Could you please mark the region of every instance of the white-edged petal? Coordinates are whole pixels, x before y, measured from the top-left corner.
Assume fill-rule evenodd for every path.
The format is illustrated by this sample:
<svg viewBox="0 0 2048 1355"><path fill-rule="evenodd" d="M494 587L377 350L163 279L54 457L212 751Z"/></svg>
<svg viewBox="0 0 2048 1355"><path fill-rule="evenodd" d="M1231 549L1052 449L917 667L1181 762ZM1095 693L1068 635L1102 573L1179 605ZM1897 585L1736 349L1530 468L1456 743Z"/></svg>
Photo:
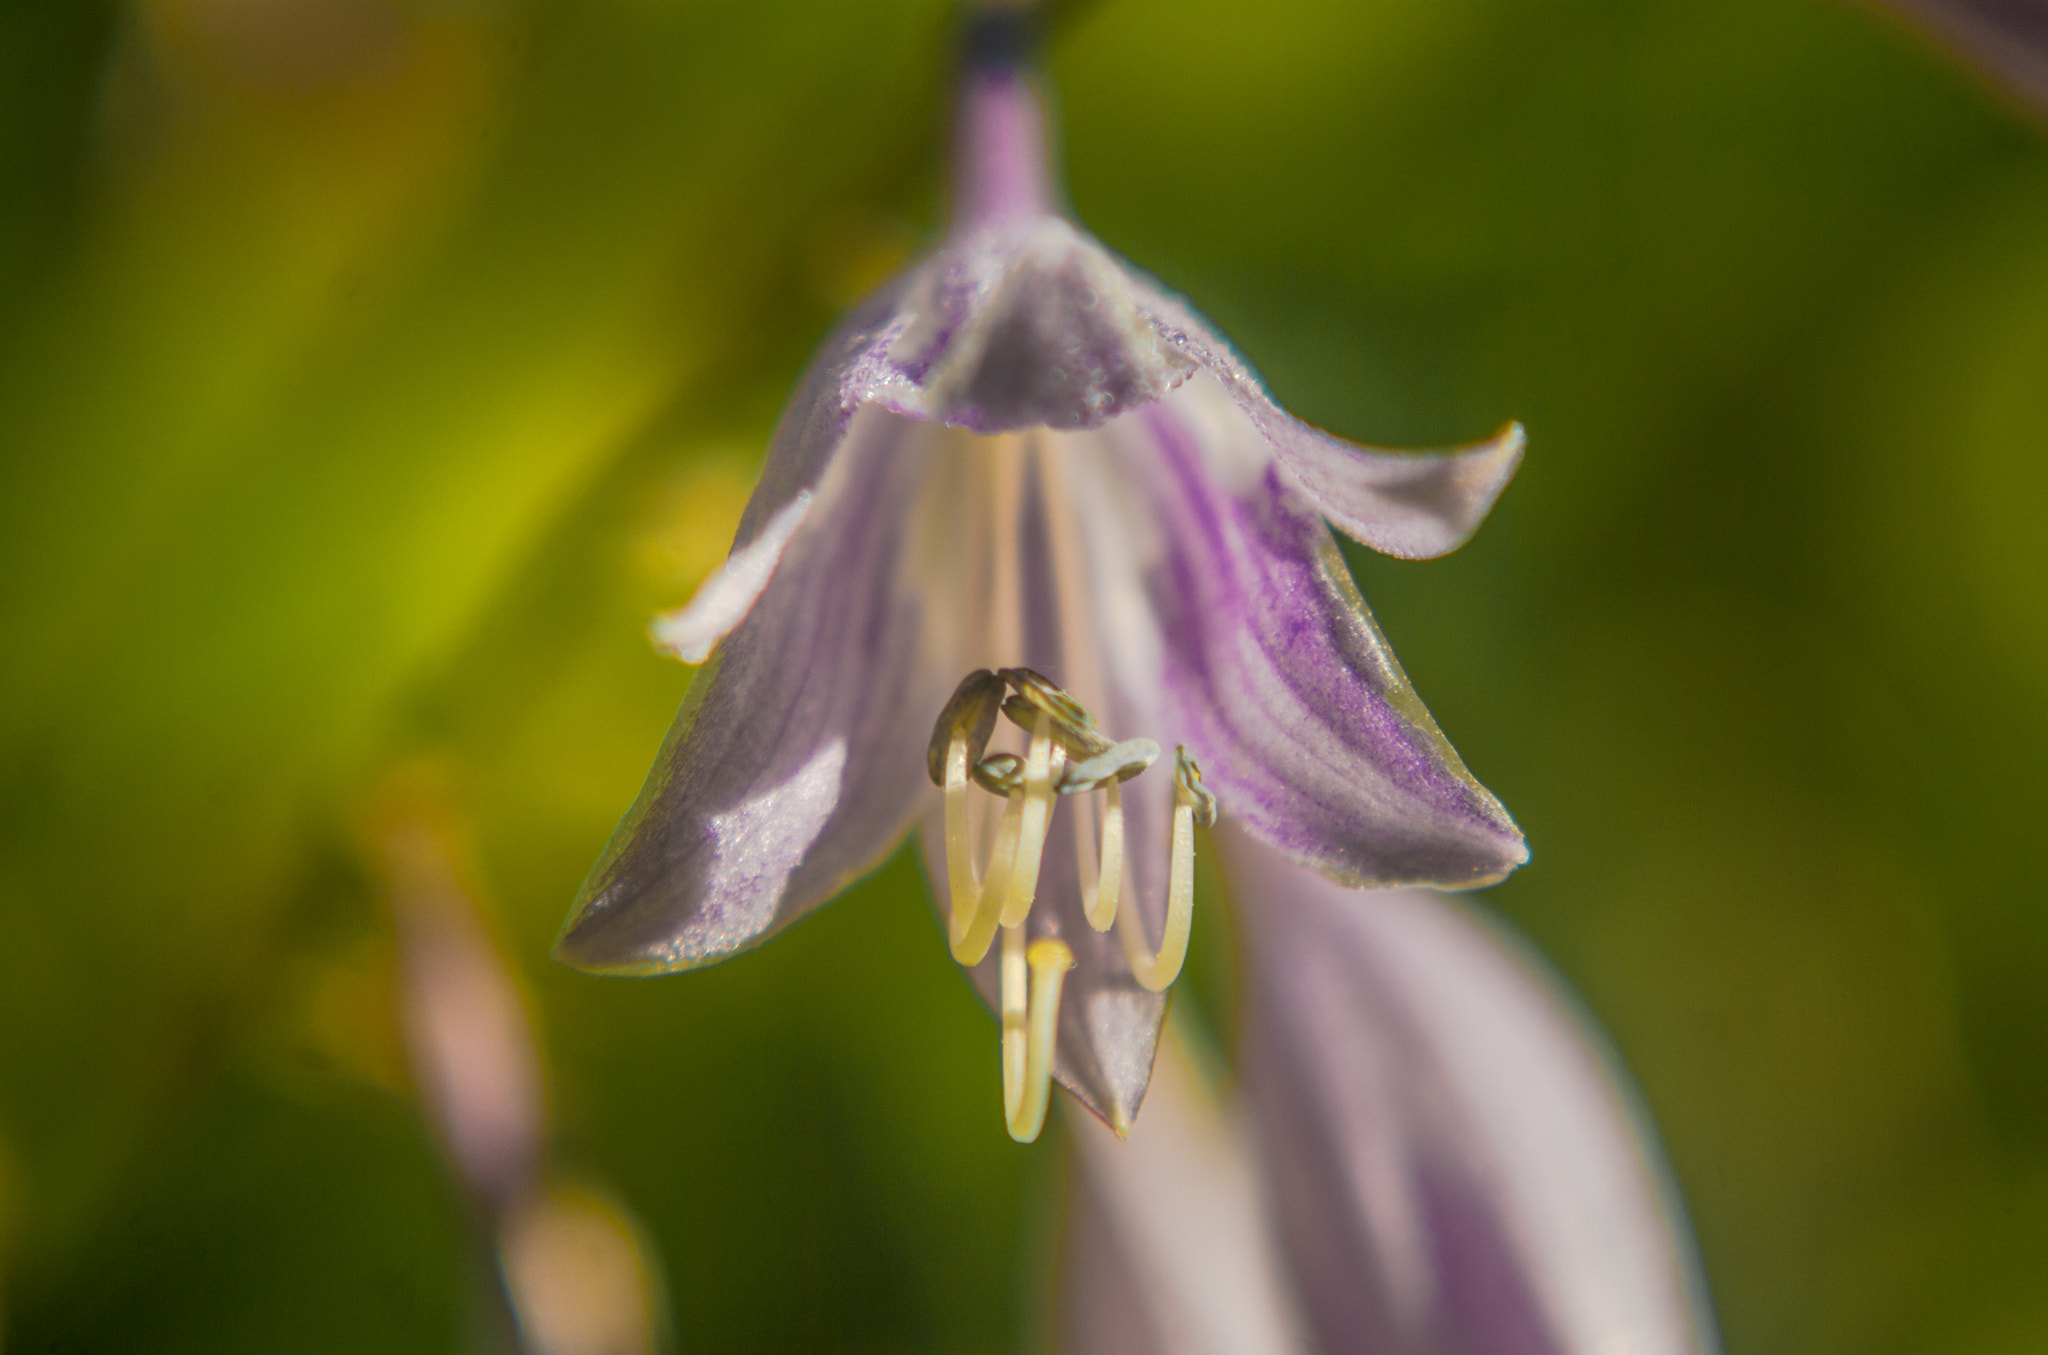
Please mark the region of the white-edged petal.
<svg viewBox="0 0 2048 1355"><path fill-rule="evenodd" d="M658 616L649 629L657 648L684 663L702 664L718 642L744 619L767 585L787 543L802 522L811 502L811 492L803 489L771 516L759 534L745 545L735 549L720 568L704 580L684 607Z"/></svg>

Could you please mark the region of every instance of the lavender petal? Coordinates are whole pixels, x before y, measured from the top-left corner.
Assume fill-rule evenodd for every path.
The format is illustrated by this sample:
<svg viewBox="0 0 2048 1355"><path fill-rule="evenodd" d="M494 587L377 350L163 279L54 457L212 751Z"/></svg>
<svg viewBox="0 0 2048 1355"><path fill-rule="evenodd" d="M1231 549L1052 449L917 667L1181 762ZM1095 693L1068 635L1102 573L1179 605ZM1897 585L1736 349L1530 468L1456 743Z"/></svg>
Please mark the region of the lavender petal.
<svg viewBox="0 0 2048 1355"><path fill-rule="evenodd" d="M1294 859L1349 885L1428 884L1463 888L1499 879L1528 858L1522 836L1498 801L1471 776L1417 697L1361 599L1324 525L1259 450L1243 419L1213 380L1205 376L1108 430L1151 504L1159 526L1159 557L1150 570L1150 592L1162 645L1166 719L1158 739L1190 745L1227 817Z"/></svg>
<svg viewBox="0 0 2048 1355"><path fill-rule="evenodd" d="M1518 468L1526 439L1519 424L1510 424L1487 441L1447 451L1397 452L1356 444L1319 430L1293 417L1269 399L1257 377L1229 345L1181 301L1143 282L1135 284L1140 304L1167 344L1209 374L1262 439L1297 491L1346 535L1385 554L1412 559L1436 558L1457 549L1473 534Z"/></svg>
<svg viewBox="0 0 2048 1355"><path fill-rule="evenodd" d="M904 317L890 329L886 351L877 344L847 375L849 397L874 401L905 415L987 432L1036 428L1090 428L1156 399L1195 371L1193 362L1167 345L1140 309L1125 269L1096 242L1059 216L1003 218L957 237L907 275Z"/></svg>
<svg viewBox="0 0 2048 1355"><path fill-rule="evenodd" d="M1241 832L1223 830L1223 864L1247 945L1246 1075L1283 1236L1316 1331L1329 1354L1458 1351L1471 1355L1707 1355L1717 1344L1672 1190L1611 1056L1551 979L1521 947L1452 902L1421 891L1351 893L1295 866Z"/></svg>
<svg viewBox="0 0 2048 1355"><path fill-rule="evenodd" d="M1144 1118L1125 1142L1083 1116L1072 1116L1069 1201L1059 1278L1062 1347L1070 1355L1294 1355L1307 1349L1263 1203L1237 1108L1216 1103L1178 1041L1168 1038L1162 1046Z"/></svg>
<svg viewBox="0 0 2048 1355"><path fill-rule="evenodd" d="M581 890L556 954L583 969L645 973L697 967L758 943L841 889L887 854L931 794L921 755L945 685L922 656L924 602L902 560L928 468L932 430L877 409L856 416L822 474L772 462L748 514L792 484L814 497L760 597L700 673L639 797Z"/></svg>

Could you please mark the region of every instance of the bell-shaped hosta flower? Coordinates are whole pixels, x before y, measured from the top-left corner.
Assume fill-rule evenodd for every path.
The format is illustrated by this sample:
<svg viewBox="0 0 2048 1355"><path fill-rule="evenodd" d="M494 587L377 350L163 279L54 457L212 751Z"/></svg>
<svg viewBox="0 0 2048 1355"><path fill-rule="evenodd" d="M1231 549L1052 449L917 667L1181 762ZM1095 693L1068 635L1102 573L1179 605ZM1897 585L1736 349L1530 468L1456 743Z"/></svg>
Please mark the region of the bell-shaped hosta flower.
<svg viewBox="0 0 2048 1355"><path fill-rule="evenodd" d="M1520 428L1461 451L1396 455L1319 433L1276 407L1228 346L1181 302L1115 258L1054 208L1039 96L1015 63L983 53L963 79L953 220L943 244L868 300L824 347L784 416L727 563L686 606L656 622L659 647L702 668L643 791L583 888L557 953L583 969L644 974L703 966L763 941L869 870L917 825L953 951L1002 1017L1006 1099L1013 1134L1034 1135L1049 1072L1119 1131L1137 1114L1187 920L1194 822L1220 812L1280 853L1348 885L1474 885L1497 880L1526 859L1522 837L1497 800L1469 775L1410 687L1347 574L1324 519L1373 548L1412 559L1454 550L1474 529L1519 463Z"/></svg>
<svg viewBox="0 0 2048 1355"><path fill-rule="evenodd" d="M1325 1355L1710 1355L1717 1340L1675 1197L1654 1166L1655 1147L1596 1036L1561 991L1510 937L1449 900L1423 891L1345 891L1227 829L1218 848L1246 941L1246 1014L1236 1087L1220 1104L1192 1089L1184 1063L1163 1050L1145 1115L1127 1142L1078 1124L1061 1273L1061 1328L1073 1352L1315 1351Z"/></svg>

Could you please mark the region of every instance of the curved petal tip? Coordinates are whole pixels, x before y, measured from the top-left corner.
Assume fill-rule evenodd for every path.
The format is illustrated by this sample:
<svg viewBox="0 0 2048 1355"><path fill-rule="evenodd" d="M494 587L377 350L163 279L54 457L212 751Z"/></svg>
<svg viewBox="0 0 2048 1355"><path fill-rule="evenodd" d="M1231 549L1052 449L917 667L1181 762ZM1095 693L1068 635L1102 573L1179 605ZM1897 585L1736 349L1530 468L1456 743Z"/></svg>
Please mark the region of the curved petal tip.
<svg viewBox="0 0 2048 1355"><path fill-rule="evenodd" d="M1489 440L1445 451L1402 453L1358 445L1297 423L1273 441L1276 458L1296 485L1341 532L1383 553L1405 559L1433 559L1458 549L1473 535L1518 469L1526 447L1526 434L1521 424L1512 421Z"/></svg>

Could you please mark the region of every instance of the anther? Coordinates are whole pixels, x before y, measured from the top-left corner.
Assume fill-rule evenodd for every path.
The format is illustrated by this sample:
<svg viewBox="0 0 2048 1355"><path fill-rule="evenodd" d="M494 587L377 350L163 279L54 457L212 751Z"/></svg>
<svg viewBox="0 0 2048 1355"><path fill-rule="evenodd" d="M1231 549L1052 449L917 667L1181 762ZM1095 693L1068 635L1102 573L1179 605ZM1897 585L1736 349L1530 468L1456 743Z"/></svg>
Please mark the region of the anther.
<svg viewBox="0 0 2048 1355"><path fill-rule="evenodd" d="M946 765L949 746L956 733L966 739L969 766L979 761L993 732L1004 689L1004 682L990 670L982 669L969 673L959 684L937 718L928 748L928 773L934 785L946 785Z"/></svg>
<svg viewBox="0 0 2048 1355"><path fill-rule="evenodd" d="M1218 816L1218 805L1214 795L1203 786L1201 770L1194 756L1187 751L1184 745L1176 746L1176 763L1174 775L1177 807L1184 799L1191 805L1194 825L1206 829L1214 827Z"/></svg>
<svg viewBox="0 0 2048 1355"><path fill-rule="evenodd" d="M1058 721L1077 728L1094 729L1096 724L1090 713L1068 693L1043 675L1029 668L1018 667L999 670L997 676L1033 706L1043 710ZM1027 726L1029 721L1019 721Z"/></svg>
<svg viewBox="0 0 2048 1355"><path fill-rule="evenodd" d="M1022 788L1025 760L1013 753L994 753L986 756L973 765L971 774L975 783L991 794L1006 798L1011 792Z"/></svg>
<svg viewBox="0 0 2048 1355"><path fill-rule="evenodd" d="M1109 750L1113 745L1101 733L1088 711L1063 690L1032 669L1001 669L998 676L1017 692L1002 702L1002 712L1022 729L1032 730L1040 716L1050 719L1050 733L1073 758L1093 758Z"/></svg>
<svg viewBox="0 0 2048 1355"><path fill-rule="evenodd" d="M1058 788L1060 794L1075 794L1104 788L1113 782L1120 783L1131 779L1148 769L1159 758L1160 750L1156 742L1145 738L1134 738L1113 745L1095 756L1068 764Z"/></svg>

